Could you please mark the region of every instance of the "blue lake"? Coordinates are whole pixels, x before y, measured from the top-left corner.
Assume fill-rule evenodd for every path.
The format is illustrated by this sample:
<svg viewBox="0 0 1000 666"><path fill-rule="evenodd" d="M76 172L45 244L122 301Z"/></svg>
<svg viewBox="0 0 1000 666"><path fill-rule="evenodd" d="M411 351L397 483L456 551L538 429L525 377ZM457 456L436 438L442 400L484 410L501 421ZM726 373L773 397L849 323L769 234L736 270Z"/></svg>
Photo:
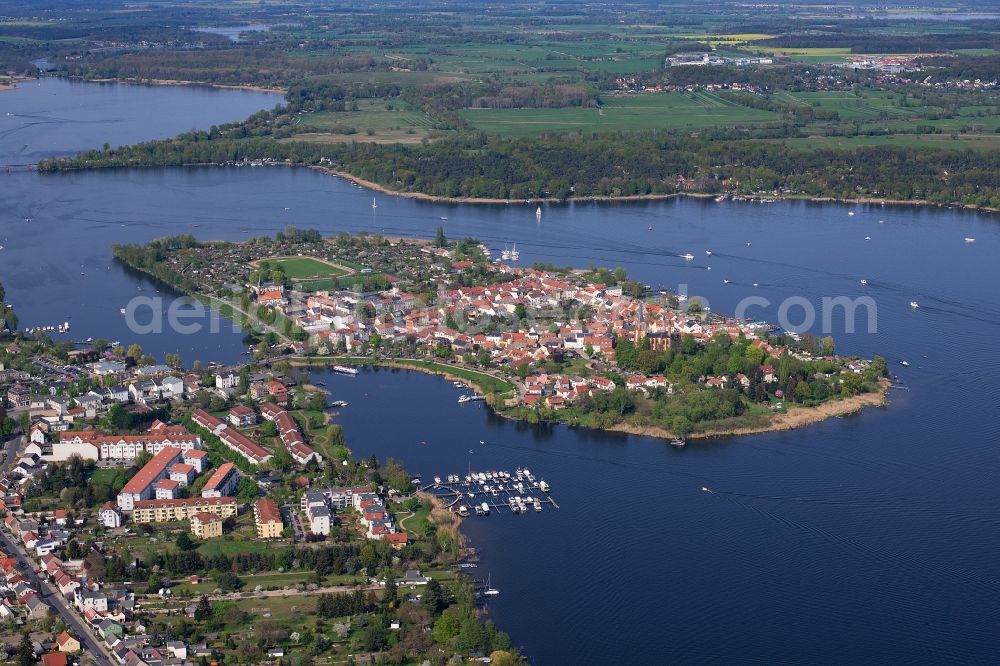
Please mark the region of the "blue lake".
<svg viewBox="0 0 1000 666"><path fill-rule="evenodd" d="M350 401L339 417L355 455L394 456L424 475L527 466L550 482L561 509L517 517L470 518L463 529L482 556L477 575L489 573L502 594L488 604L490 614L537 664L672 663L997 663L1000 659L1000 585L998 568L1000 483L1000 365L994 341L1000 328L998 217L955 210L784 202L769 205L682 199L654 203L545 205L540 220L528 205L480 206L427 203L378 195L374 210L369 192L312 170L276 167L121 170L43 175L15 170L0 177L0 277L25 326L71 321L74 340L92 336L138 343L156 355L179 350L185 360L235 361L242 350L241 333L133 335L117 310L138 292L154 295L156 286L112 263L110 245L179 233L232 241L294 225L331 235L344 230L429 238L441 224L449 237L476 236L498 249L515 242L525 263L621 266L643 283L704 296L715 311L730 312L747 296L763 296L773 304L750 311L754 318L776 320L779 303L796 296L820 311L823 297L872 297L877 307L876 332L845 333L842 315L831 320L839 352L886 356L907 387L891 392L892 406L790 432L699 443L678 451L660 440L555 427L539 428L496 418L479 404L457 405L458 389L435 377L387 370L324 378L335 397ZM0 134L0 155L8 164L110 143L144 140L242 117L276 102L273 96L203 89L96 86L43 81L59 88L48 104L38 97L19 107L18 91L0 93L0 124L12 108L50 117L49 128ZM145 96L176 95L173 107Z"/></svg>

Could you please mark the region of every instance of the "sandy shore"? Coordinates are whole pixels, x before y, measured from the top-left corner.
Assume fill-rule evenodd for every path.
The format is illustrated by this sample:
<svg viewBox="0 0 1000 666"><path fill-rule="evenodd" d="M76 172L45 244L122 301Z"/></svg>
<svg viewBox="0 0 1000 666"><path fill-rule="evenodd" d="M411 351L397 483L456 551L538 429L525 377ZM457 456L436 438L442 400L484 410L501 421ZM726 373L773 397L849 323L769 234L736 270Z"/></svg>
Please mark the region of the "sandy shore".
<svg viewBox="0 0 1000 666"><path fill-rule="evenodd" d="M688 440L748 435L789 430L805 427L831 418L861 412L865 407L883 406L887 404L888 383L884 382L882 392L865 393L812 407L792 407L783 412L772 416L758 425L737 428L700 431L687 436ZM677 436L666 429L653 426L639 426L626 423L611 426L610 430L624 433L668 439L673 439Z"/></svg>
<svg viewBox="0 0 1000 666"><path fill-rule="evenodd" d="M278 93L283 95L287 93L287 89L278 87L270 88L245 84L224 84L182 80L159 79L117 78L107 78L103 79L86 79L91 82L108 83L120 83L132 85L180 86L200 86L213 88L241 90L256 92Z"/></svg>
<svg viewBox="0 0 1000 666"><path fill-rule="evenodd" d="M372 181L363 179L346 172L320 166L309 166L309 168L316 169L374 191L388 195L433 202L502 205L533 203L563 203L564 201L554 197L538 197L526 199L503 199L468 197L446 197L417 192L401 192ZM802 200L820 203L834 203L878 205L882 204L939 207L945 206L925 200L898 200L875 198L859 198L843 199L803 195L768 196L777 200ZM615 202L667 200L680 197L689 197L698 199L715 198L719 194L688 191L672 193L638 195L573 197L565 201L580 202ZM1000 209L982 206L964 205L963 208L988 212L1000 212Z"/></svg>

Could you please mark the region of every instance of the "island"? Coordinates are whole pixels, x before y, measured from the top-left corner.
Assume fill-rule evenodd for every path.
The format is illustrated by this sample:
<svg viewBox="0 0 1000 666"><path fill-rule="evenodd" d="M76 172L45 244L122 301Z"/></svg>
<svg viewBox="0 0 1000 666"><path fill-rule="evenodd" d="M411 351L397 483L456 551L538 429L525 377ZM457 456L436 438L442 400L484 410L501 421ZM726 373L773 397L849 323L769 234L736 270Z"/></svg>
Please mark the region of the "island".
<svg viewBox="0 0 1000 666"><path fill-rule="evenodd" d="M651 435L673 440L793 428L884 402L889 374L884 360L837 356L833 338L777 333L772 326L703 311L698 297L651 292L620 269L578 269L539 265L520 268L517 247L504 249L499 257L477 239L448 240L441 226L432 241L363 234L322 238L319 232L288 227L274 238L261 236L241 242L200 242L190 236L162 238L144 246L114 246L117 259L238 318L262 336L253 355L257 363L287 352L296 365L384 365L440 374L469 386L499 414L532 422L546 421Z"/></svg>

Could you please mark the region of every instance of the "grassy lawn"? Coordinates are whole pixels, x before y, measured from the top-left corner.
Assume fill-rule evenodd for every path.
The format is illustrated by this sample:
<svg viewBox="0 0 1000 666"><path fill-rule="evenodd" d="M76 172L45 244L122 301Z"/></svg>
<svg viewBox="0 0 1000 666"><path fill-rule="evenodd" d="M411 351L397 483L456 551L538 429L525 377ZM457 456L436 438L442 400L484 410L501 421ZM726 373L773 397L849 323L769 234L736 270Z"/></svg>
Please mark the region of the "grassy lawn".
<svg viewBox="0 0 1000 666"><path fill-rule="evenodd" d="M347 272L342 268L323 261L308 257L292 257L281 259L272 259L267 262L273 266L280 266L288 277L294 280L301 280L309 278L332 278L344 276Z"/></svg>
<svg viewBox="0 0 1000 666"><path fill-rule="evenodd" d="M430 137L435 129L435 121L421 110L412 108L401 100L376 99L372 100L358 100L358 110L341 112L327 111L303 115L297 128L299 133L292 139L320 143L339 143L353 141L387 143L419 143L422 139Z"/></svg>
<svg viewBox="0 0 1000 666"><path fill-rule="evenodd" d="M665 92L639 95L617 95L605 97L602 109L586 108L531 109L468 109L461 112L462 117L478 129L507 136L525 136L550 131L617 131L663 129L689 129L694 130L721 125L768 123L779 119L778 115L770 111L748 108L728 102L710 93Z"/></svg>
<svg viewBox="0 0 1000 666"><path fill-rule="evenodd" d="M198 551L205 556L210 556L220 554L230 556L242 553L264 553L275 548L275 544L269 542L257 540L235 540L224 536L220 538L209 539L198 547Z"/></svg>

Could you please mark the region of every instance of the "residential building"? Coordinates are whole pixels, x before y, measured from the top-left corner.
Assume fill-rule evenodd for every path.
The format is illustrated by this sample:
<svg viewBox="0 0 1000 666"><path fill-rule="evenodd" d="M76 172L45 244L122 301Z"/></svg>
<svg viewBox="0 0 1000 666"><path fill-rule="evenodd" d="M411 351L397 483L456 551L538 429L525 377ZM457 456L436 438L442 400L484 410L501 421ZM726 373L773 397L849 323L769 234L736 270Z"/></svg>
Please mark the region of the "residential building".
<svg viewBox="0 0 1000 666"><path fill-rule="evenodd" d="M201 450L195 450L193 449L185 452L183 456L183 463L192 467L196 474L200 474L206 470L209 464L207 451Z"/></svg>
<svg viewBox="0 0 1000 666"><path fill-rule="evenodd" d="M154 489L154 494L156 499L174 499L177 495L179 484L178 482L169 478L163 478L156 482Z"/></svg>
<svg viewBox="0 0 1000 666"><path fill-rule="evenodd" d="M236 427L245 427L253 425L257 422L257 414L253 409L245 405L237 405L228 411L228 419L231 424Z"/></svg>
<svg viewBox="0 0 1000 666"><path fill-rule="evenodd" d="M228 496L234 494L239 482L239 476L236 468L233 463L227 462L220 465L206 483L202 490L202 497L206 498Z"/></svg>
<svg viewBox="0 0 1000 666"><path fill-rule="evenodd" d="M196 475L195 468L191 465L184 462L176 463L170 467L169 474L170 479L177 482L182 487L190 484L194 479ZM200 451L198 453L205 453Z"/></svg>
<svg viewBox="0 0 1000 666"><path fill-rule="evenodd" d="M122 519L121 515L115 506L113 502L107 501L102 507L99 512L99 521L107 528L112 529L120 527L122 523Z"/></svg>
<svg viewBox="0 0 1000 666"><path fill-rule="evenodd" d="M190 517L190 522L191 532L200 539L208 539L222 536L223 532L223 521L221 517L214 513L206 512L199 512Z"/></svg>
<svg viewBox="0 0 1000 666"><path fill-rule="evenodd" d="M135 503L132 518L137 524L174 521L181 520L189 520L195 513L206 512L215 513L224 519L237 515L237 503L234 497L198 498L184 498L169 500L142 500Z"/></svg>
<svg viewBox="0 0 1000 666"><path fill-rule="evenodd" d="M263 498L254 503L254 510L255 524L259 538L264 539L277 538L282 537L283 523L280 511L276 502L269 498Z"/></svg>
<svg viewBox="0 0 1000 666"><path fill-rule="evenodd" d="M215 380L216 388L223 389L232 389L237 387L239 383L239 377L236 373L230 372L226 372L217 374L216 373Z"/></svg>
<svg viewBox="0 0 1000 666"><path fill-rule="evenodd" d="M136 502L154 497L154 487L156 482L167 477L171 466L181 458L182 452L179 448L167 447L158 453L140 470L126 484L119 493L117 500L118 507L124 511L131 511Z"/></svg>
<svg viewBox="0 0 1000 666"><path fill-rule="evenodd" d="M57 637L55 643L57 647L58 651L65 653L75 653L80 651L81 647L80 641L75 638L66 631L62 631Z"/></svg>

